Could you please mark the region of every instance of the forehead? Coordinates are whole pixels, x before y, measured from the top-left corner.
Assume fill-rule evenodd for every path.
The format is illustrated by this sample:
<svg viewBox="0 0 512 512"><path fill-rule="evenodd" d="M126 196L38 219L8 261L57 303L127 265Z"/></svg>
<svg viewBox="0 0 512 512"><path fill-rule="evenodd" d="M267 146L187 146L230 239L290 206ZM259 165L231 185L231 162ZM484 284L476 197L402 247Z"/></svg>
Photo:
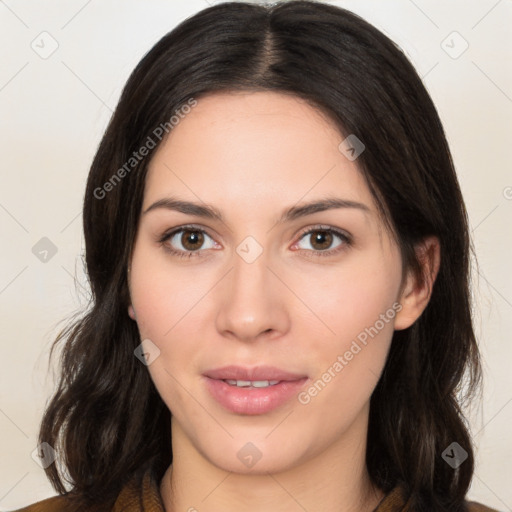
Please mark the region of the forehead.
<svg viewBox="0 0 512 512"><path fill-rule="evenodd" d="M203 200L227 207L226 199L253 212L262 208L273 209L326 195L336 195L345 199L363 202L374 210L373 199L355 160L351 161L338 148L344 137L329 118L300 98L280 93L264 91L260 92L229 92L215 93L199 98L196 106L180 120L160 146L150 162L146 184L144 205L165 195L177 195L192 200Z"/></svg>

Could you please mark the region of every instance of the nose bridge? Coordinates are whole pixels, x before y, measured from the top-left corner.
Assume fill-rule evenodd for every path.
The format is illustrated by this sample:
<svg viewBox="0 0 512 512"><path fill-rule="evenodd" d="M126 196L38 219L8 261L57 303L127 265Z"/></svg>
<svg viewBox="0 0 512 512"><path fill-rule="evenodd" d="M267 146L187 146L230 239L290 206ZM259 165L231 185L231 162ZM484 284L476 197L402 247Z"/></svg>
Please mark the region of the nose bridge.
<svg viewBox="0 0 512 512"><path fill-rule="evenodd" d="M237 246L232 259L232 270L227 276L227 283L222 289L223 296L221 300L217 320L219 331L228 331L240 339L251 340L257 338L260 334L269 330L281 330L285 328L286 316L276 278L268 268L271 264L270 260L270 253L252 237L247 237Z"/></svg>
<svg viewBox="0 0 512 512"><path fill-rule="evenodd" d="M240 304L248 297L252 297L256 299L262 298L268 291L268 277L269 271L267 267L269 260L268 255L265 251L255 257L253 248L251 248L245 253L240 254L242 245L237 248L237 253L233 258L232 287L233 296L238 298Z"/></svg>

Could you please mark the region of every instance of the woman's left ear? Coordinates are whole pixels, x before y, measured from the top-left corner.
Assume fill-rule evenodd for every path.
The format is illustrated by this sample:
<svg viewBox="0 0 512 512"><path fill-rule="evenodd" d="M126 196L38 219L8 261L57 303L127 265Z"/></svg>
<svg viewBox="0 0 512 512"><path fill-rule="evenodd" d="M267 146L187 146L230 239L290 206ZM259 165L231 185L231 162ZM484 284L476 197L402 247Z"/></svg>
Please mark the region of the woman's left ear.
<svg viewBox="0 0 512 512"><path fill-rule="evenodd" d="M399 301L402 307L395 317L395 330L400 330L408 328L419 318L426 307L431 297L432 291L440 266L440 243L438 237L431 236L426 238L416 246L416 253L422 269L422 277L416 276L411 272L407 275L407 280Z"/></svg>

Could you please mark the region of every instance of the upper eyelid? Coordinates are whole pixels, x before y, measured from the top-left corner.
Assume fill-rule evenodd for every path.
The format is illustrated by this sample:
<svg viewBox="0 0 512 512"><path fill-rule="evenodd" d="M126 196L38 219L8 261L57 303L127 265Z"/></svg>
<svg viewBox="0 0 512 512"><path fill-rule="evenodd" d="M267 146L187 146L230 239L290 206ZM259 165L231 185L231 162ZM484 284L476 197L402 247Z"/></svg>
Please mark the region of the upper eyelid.
<svg viewBox="0 0 512 512"><path fill-rule="evenodd" d="M215 238L210 234L206 228L194 225L181 225L183 226L178 226L165 231L161 236L160 239L165 239L169 238L182 231L190 230L193 231L195 230L207 234L211 239Z"/></svg>

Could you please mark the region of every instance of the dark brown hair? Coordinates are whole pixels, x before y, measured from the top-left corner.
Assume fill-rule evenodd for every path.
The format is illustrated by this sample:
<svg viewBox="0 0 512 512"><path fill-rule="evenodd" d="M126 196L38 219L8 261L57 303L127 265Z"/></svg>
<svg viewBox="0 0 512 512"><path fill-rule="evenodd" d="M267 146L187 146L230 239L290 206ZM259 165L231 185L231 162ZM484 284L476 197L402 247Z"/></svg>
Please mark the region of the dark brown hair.
<svg viewBox="0 0 512 512"><path fill-rule="evenodd" d="M462 511L474 466L472 445L461 409L461 391L472 397L480 378L479 357L473 329L469 288L472 250L466 211L447 142L436 108L411 63L390 39L352 12L333 6L312 1L293 1L267 6L231 1L207 8L182 22L147 53L130 76L96 154L88 178L83 211L87 272L92 292L90 309L56 338L63 343L60 383L43 416L39 439L55 447L61 459L44 470L59 494L70 484L70 493L82 507L111 503L124 484L148 471L158 483L172 460L169 413L151 380L147 369L133 354L140 340L136 324L128 316L127 272L139 219L148 164L158 145L114 183L112 178L154 134L156 128L166 122L188 101L216 91L276 91L302 98L331 117L344 137L354 133L366 146L357 161L384 218L393 229L403 257L404 272L411 269L421 278L414 247L428 235L440 238L441 264L428 307L410 328L395 332L385 368L371 399L366 466L374 483L386 492L400 483L410 497L411 511ZM467 460L455 470L442 459L442 452L455 441L469 454Z"/></svg>

